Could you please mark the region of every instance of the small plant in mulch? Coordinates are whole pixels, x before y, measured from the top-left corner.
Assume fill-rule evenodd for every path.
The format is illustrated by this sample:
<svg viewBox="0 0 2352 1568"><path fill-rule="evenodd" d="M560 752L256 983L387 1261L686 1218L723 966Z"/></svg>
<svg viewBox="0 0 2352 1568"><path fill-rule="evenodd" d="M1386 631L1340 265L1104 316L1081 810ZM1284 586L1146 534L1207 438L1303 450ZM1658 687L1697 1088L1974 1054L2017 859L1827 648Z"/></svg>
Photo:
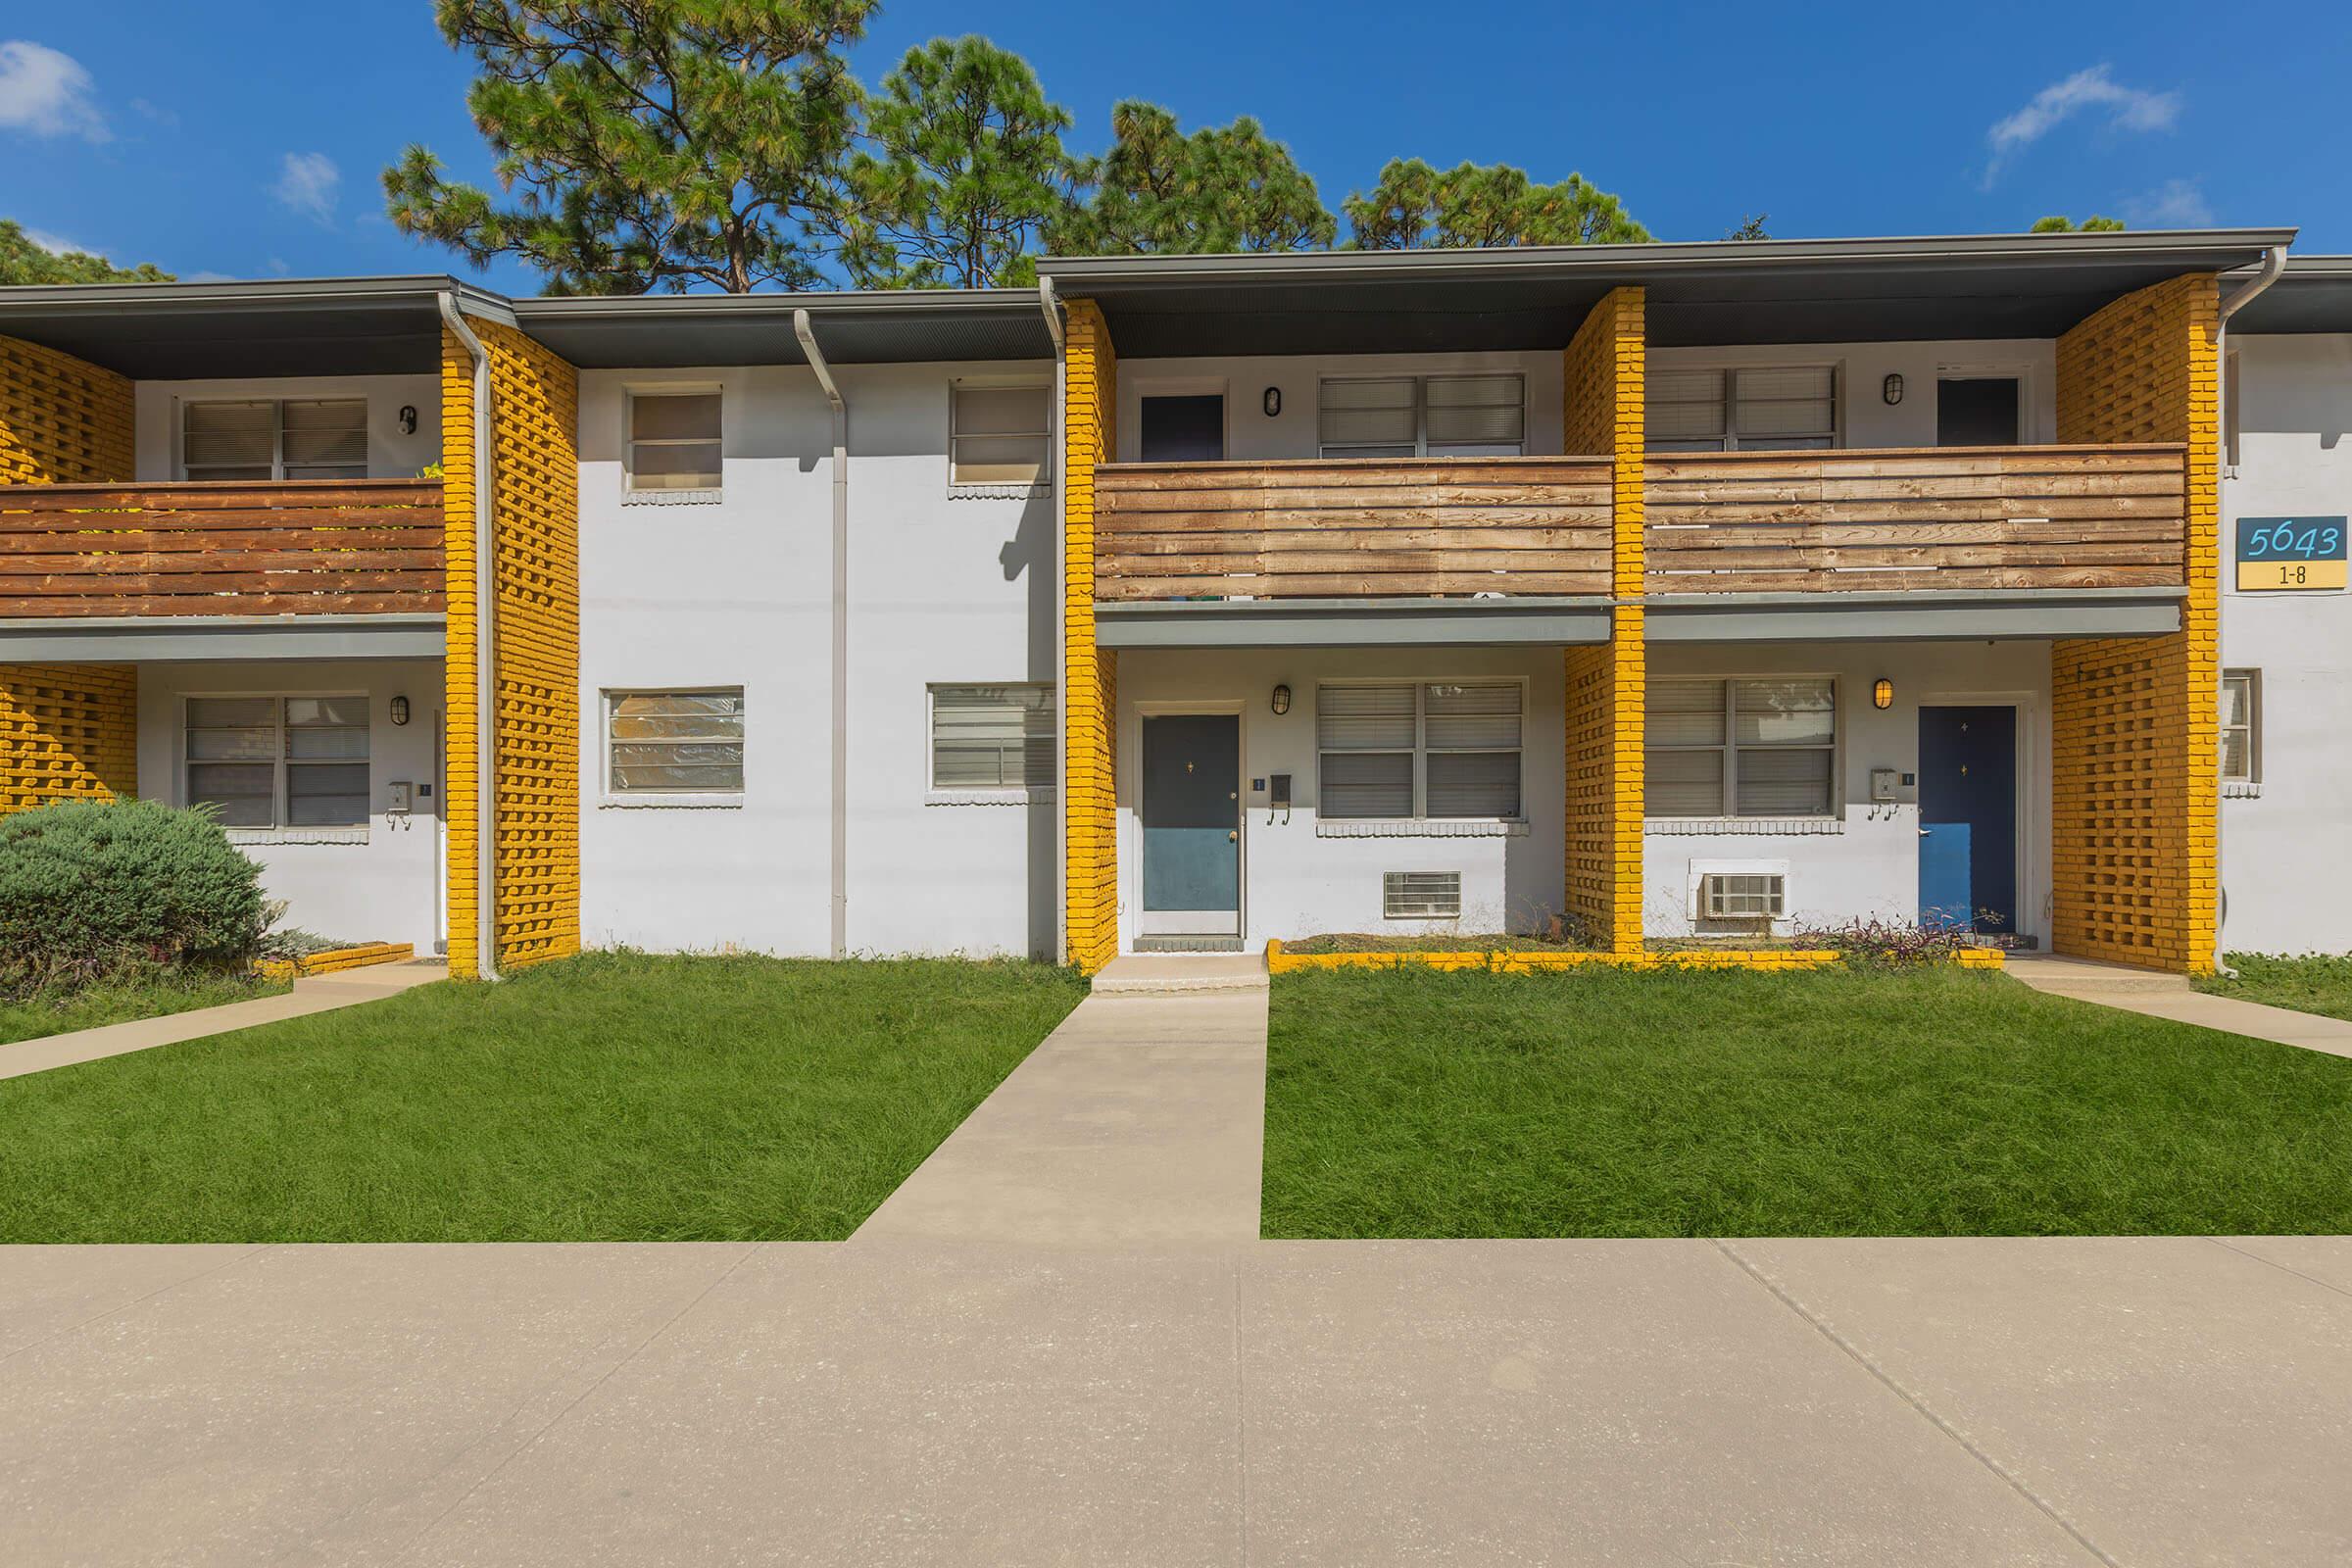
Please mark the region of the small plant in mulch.
<svg viewBox="0 0 2352 1568"><path fill-rule="evenodd" d="M298 927L271 930L263 938L256 956L268 960L291 960L353 948L370 946L375 943L324 937Z"/></svg>
<svg viewBox="0 0 2352 1568"><path fill-rule="evenodd" d="M1882 919L1858 919L1838 924L1806 929L1795 935L1795 947L1836 952L1850 965L1876 964L1897 966L1949 960L1956 952L1982 945L1973 931L1959 926L1924 926L1916 923Z"/></svg>
<svg viewBox="0 0 2352 1568"><path fill-rule="evenodd" d="M1457 934L1324 933L1283 943L1284 952L1303 956L1363 953L1417 953L1587 951L1587 945L1552 932L1542 934Z"/></svg>

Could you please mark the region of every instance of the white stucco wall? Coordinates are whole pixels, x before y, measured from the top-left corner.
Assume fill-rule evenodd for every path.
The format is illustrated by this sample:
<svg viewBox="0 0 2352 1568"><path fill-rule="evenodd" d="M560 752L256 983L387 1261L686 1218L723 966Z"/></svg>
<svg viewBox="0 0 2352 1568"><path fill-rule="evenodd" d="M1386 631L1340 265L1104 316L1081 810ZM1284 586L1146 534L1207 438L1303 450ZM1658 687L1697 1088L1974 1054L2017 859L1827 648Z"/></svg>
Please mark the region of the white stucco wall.
<svg viewBox="0 0 2352 1568"><path fill-rule="evenodd" d="M2049 884L2049 650L2044 642L1740 645L1650 644L1649 676L1828 675L1838 681L1840 815L1805 829L1725 823L1719 832L1691 822L1651 822L1645 835L1643 917L1649 935L1678 936L1691 934L1691 861L1786 861L1789 916L1778 933L1876 917L1909 923L1917 918L1919 825L1916 789L1904 789L1899 805L1874 805L1870 799L1870 771L1886 767L1916 775L1919 763L1919 710L1928 704L2018 706L2021 777L2018 800L2020 931L2047 940ZM1893 704L1884 713L1873 707L1872 688L1881 676L1893 681Z"/></svg>
<svg viewBox="0 0 2352 1568"><path fill-rule="evenodd" d="M1141 721L1147 711L1238 710L1242 717L1244 935L1247 948L1324 933L1458 931L1472 933L1532 929L1562 906L1564 887L1564 752L1562 657L1558 649L1312 650L1128 651L1119 657L1117 778L1122 946L1131 947L1141 901ZM1436 824L1427 835L1339 838L1318 836L1315 689L1320 680L1341 678L1424 680L1516 678L1527 683L1522 731L1524 831L1456 838ZM1449 922L1387 920L1382 909L1384 871L1458 871L1462 878L1462 919ZM1248 784L1285 771L1293 776L1294 805L1286 819ZM1289 684L1295 697L1289 714L1275 716L1269 700L1275 684Z"/></svg>
<svg viewBox="0 0 2352 1568"><path fill-rule="evenodd" d="M831 483L829 409L806 367L590 372L581 373L583 934L591 944L823 955L830 948ZM1052 493L952 494L948 479L949 390L954 377L1050 376L1043 365L836 367L851 417L849 942L853 952L1033 953L1054 946L1054 803L938 804L928 788L928 683L1013 682L1054 678ZM747 701L746 788L739 804L709 808L615 805L603 791L606 689L742 685ZM664 385L717 386L722 391L723 500L695 504L622 504L622 440L626 391Z"/></svg>
<svg viewBox="0 0 2352 1568"><path fill-rule="evenodd" d="M407 478L441 461L439 385L435 375L396 375L140 381L135 386L134 416L136 479L147 484L179 480L179 406L184 402L365 397L368 405L369 478ZM416 409L416 429L404 435L398 427L398 415L403 406Z"/></svg>
<svg viewBox="0 0 2352 1568"><path fill-rule="evenodd" d="M1840 446L1852 448L1933 447L1936 445L1936 382L1941 375L2018 375L2022 425L2027 443L2055 441L2055 344L2049 339L1833 343L1718 347L1652 347L1646 361L1653 369L1730 367L1835 365L1841 373ZM1884 400L1885 377L1891 372L1904 376L1903 401L1890 407Z"/></svg>
<svg viewBox="0 0 2352 1568"><path fill-rule="evenodd" d="M2352 725L2352 602L2343 591L2237 593L2234 588L2235 520L2240 516L2352 514L2352 334L2230 337L2237 367L2239 471L2223 481L2223 663L2261 671L2261 778L2256 790L2226 789L2222 808L2222 879L2229 906L2222 939L2229 950L2260 953L2352 952L2352 905L2339 894L2335 869L2352 861L2352 814L2338 768Z"/></svg>
<svg viewBox="0 0 2352 1568"><path fill-rule="evenodd" d="M1562 428L1562 354L1556 350L1514 353L1432 354L1286 357L1208 357L1120 361L1118 368L1118 461L1136 461L1140 458L1141 403L1146 396L1223 394L1226 408L1226 457L1232 461L1271 461L1316 457L1318 436L1317 389L1321 377L1515 371L1525 375L1527 454L1559 454ZM1263 412L1262 395L1269 386L1282 391L1281 414L1270 418Z"/></svg>
<svg viewBox="0 0 2352 1568"><path fill-rule="evenodd" d="M232 831L231 837L262 866L268 895L291 904L284 922L329 938L413 942L420 955L433 953L441 933L443 877L437 739L444 687L439 662L144 663L138 671L138 779L142 797L185 806L184 699L190 696L366 695L369 713L370 819L359 842L316 842L341 833ZM394 780L431 788L404 819L385 810ZM391 723L390 697L407 695L412 716L404 727Z"/></svg>

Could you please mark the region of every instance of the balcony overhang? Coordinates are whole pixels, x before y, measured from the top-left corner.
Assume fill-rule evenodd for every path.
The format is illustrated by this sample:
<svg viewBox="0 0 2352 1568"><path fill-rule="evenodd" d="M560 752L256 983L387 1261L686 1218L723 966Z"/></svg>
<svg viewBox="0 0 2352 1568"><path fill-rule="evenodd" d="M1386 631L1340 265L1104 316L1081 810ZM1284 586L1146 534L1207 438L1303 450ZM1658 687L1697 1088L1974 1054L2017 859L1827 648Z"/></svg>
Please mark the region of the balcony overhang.
<svg viewBox="0 0 2352 1568"><path fill-rule="evenodd" d="M1785 595L1651 595L1644 600L1647 640L1654 642L1707 642L2032 640L2162 635L2180 630L2186 589L2178 587L2012 590L1929 590L1898 592L1821 592Z"/></svg>
<svg viewBox="0 0 2352 1568"><path fill-rule="evenodd" d="M342 615L66 617L0 620L0 662L179 662L245 660L317 661L441 659L446 649L446 617L439 613Z"/></svg>
<svg viewBox="0 0 2352 1568"><path fill-rule="evenodd" d="M1105 649L1321 648L1599 644L1610 638L1610 601L1604 597L1526 597L1482 598L1292 599L1096 603L1097 642Z"/></svg>

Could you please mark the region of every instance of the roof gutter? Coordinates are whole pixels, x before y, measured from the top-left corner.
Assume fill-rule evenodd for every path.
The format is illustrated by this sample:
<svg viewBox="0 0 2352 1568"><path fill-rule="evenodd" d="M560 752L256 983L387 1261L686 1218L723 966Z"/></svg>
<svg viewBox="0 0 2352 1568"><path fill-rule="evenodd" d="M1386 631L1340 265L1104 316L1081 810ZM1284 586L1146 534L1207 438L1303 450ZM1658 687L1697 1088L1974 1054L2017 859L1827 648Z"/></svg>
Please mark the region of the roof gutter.
<svg viewBox="0 0 2352 1568"><path fill-rule="evenodd" d="M792 311L793 329L830 406L832 442L831 725L830 828L830 953L836 959L847 956L847 919L849 668L849 476L846 444L846 404L815 337L809 312L804 307Z"/></svg>
<svg viewBox="0 0 2352 1568"><path fill-rule="evenodd" d="M1067 927L1068 770L1066 599L1067 550L1064 416L1066 398L1066 343L1061 309L1052 278L1040 272L1037 297L1054 349L1054 389L1049 423L1049 466L1054 478L1054 640L1055 743L1054 799L1059 819L1054 837L1055 961L1068 961Z"/></svg>
<svg viewBox="0 0 2352 1568"><path fill-rule="evenodd" d="M2230 318L2277 282L2285 270L2289 244L2283 241L2266 251L2257 276L2220 303L2216 334L2217 409L2217 436L2227 444L2232 414L2229 404L2230 386L2227 336ZM2227 916L2227 894L2222 878L2224 836L2223 814L2217 806L2214 827L2217 896L2220 906L2216 911L2214 964L2218 974L2234 979L2237 972L2227 963L2223 932ZM2215 604L2215 641L2217 665L2220 658L2224 609L2228 597L2223 584L2217 582ZM2223 456L2230 460L2222 466L2218 477L2235 477L2234 453L2226 450ZM2217 530L2220 524L2217 493Z"/></svg>
<svg viewBox="0 0 2352 1568"><path fill-rule="evenodd" d="M494 724L497 671L492 389L491 364L485 346L466 322L453 290L436 296L441 318L469 354L472 363L473 463L471 474L476 635L475 728L476 761L475 817L476 867L475 888L476 972L482 981L498 980L495 919L497 761Z"/></svg>

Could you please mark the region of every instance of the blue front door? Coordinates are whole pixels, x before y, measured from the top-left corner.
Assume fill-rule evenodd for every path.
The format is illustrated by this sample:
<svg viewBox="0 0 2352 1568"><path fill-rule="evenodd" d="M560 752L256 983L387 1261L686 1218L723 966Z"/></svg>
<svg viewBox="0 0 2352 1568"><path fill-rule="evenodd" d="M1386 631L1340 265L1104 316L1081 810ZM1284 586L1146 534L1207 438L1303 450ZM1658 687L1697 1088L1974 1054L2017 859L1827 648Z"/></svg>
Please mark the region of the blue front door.
<svg viewBox="0 0 2352 1568"><path fill-rule="evenodd" d="M1240 876L1239 716L1187 714L1144 718L1142 748L1143 930L1151 933L1239 935Z"/></svg>
<svg viewBox="0 0 2352 1568"><path fill-rule="evenodd" d="M2016 860L2016 711L2008 707L1924 707L1919 715L1919 917L1922 927L1958 927L1987 934L2009 934L2018 930Z"/></svg>

